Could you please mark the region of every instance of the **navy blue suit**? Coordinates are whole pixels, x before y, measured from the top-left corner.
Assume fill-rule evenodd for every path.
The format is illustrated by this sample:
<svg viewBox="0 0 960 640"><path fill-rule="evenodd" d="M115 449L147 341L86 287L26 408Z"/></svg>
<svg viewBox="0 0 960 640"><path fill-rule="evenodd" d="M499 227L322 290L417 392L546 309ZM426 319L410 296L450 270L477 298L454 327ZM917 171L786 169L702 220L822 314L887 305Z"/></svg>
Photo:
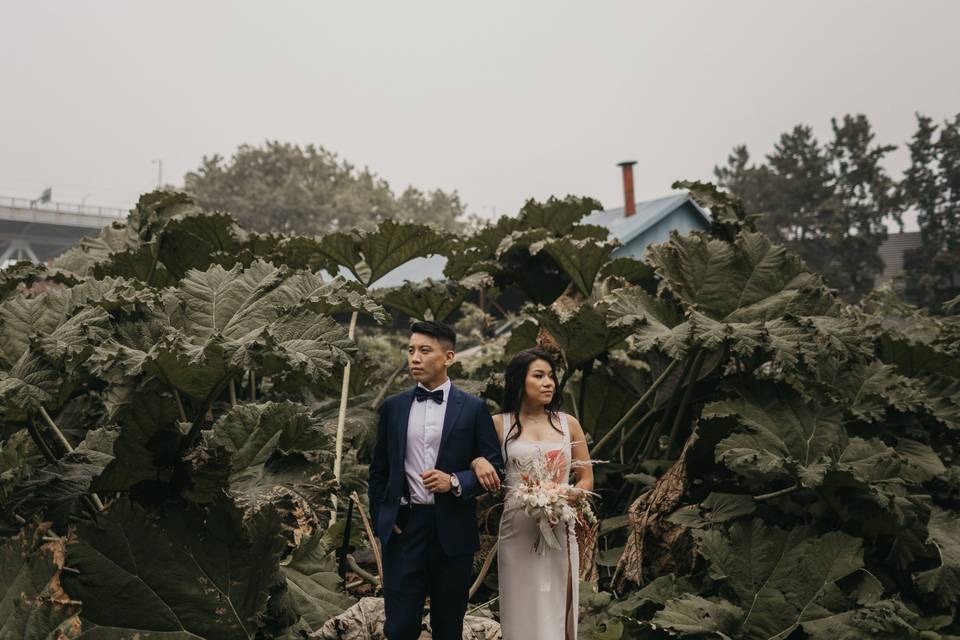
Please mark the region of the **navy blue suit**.
<svg viewBox="0 0 960 640"><path fill-rule="evenodd" d="M387 619L385 629L389 640L415 639L419 637L424 600L429 594L431 602L431 626L434 638L441 640L460 640L474 553L479 547L475 497L484 491L469 465L477 456L483 456L499 471L503 466L499 443L491 417L482 400L451 386L443 423L435 468L456 475L461 485L461 496L456 496L451 492L434 494L435 506L401 508L401 498L409 494L404 467L409 417L415 394L412 389L388 398L381 407L376 446L370 468L368 494L375 532L383 548L384 571L383 582ZM393 532L400 515L402 534Z"/></svg>

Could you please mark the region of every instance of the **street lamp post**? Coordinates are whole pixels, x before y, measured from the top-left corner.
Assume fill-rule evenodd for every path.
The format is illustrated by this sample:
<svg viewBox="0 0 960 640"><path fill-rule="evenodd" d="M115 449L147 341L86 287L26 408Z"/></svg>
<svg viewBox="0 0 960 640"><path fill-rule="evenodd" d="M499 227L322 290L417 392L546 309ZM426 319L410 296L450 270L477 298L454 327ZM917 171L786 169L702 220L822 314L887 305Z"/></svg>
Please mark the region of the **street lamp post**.
<svg viewBox="0 0 960 640"><path fill-rule="evenodd" d="M162 188L162 159L155 159L151 162L158 165L158 174L157 187L158 189Z"/></svg>

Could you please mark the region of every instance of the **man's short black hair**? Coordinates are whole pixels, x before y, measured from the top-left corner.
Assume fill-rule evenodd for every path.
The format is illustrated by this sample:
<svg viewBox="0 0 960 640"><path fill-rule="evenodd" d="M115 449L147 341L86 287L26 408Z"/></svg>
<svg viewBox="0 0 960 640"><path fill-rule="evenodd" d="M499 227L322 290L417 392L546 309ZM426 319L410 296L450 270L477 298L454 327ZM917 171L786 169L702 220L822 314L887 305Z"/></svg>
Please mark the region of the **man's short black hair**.
<svg viewBox="0 0 960 640"><path fill-rule="evenodd" d="M443 323L434 321L416 321L411 326L411 333L417 333L432 336L442 343L448 343L449 350L455 350L456 344L456 333L451 327Z"/></svg>

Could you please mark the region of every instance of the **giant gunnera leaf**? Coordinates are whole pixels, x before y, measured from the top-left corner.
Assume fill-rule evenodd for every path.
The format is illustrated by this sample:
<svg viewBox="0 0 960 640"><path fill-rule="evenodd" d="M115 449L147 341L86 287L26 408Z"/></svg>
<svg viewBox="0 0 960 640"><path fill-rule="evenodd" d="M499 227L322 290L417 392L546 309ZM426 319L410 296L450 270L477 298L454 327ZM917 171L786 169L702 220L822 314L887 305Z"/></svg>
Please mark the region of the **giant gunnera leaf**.
<svg viewBox="0 0 960 640"><path fill-rule="evenodd" d="M280 531L280 517L271 509L262 510L244 522L239 511L223 501L208 510L187 511L174 507L166 512L162 520L155 521L139 507L121 499L95 522L79 525L76 542L67 546L67 564L77 571L63 576L64 587L71 596L82 601L83 634L99 640L128 640L132 638L162 638L166 640L240 640L257 638L260 618L266 606L270 589L280 581L279 561L287 544Z"/></svg>
<svg viewBox="0 0 960 640"><path fill-rule="evenodd" d="M921 590L932 594L940 606L947 607L956 604L960 599L960 518L940 508L933 508L928 525L929 534L928 543L935 546L940 563L937 567L914 574L914 581Z"/></svg>
<svg viewBox="0 0 960 640"><path fill-rule="evenodd" d="M654 618L654 623L684 635L714 633L745 640L784 640L800 623L808 609L818 605L823 592L837 581L863 566L861 540L839 532L830 532L820 536L804 526L789 530L765 526L760 519L736 521L727 531L712 529L698 535L700 552L707 561L711 577L723 581L733 597L734 603L714 603L698 598L684 597L668 602L666 608Z"/></svg>
<svg viewBox="0 0 960 640"><path fill-rule="evenodd" d="M764 479L791 479L805 486L816 486L822 481L832 462L836 449L846 438L841 424L843 412L840 406L815 405L785 387L755 386L749 392L743 391L742 397L712 403L705 408L702 415L708 419L730 417L745 427L721 441L716 448L716 458L732 470L748 477Z"/></svg>

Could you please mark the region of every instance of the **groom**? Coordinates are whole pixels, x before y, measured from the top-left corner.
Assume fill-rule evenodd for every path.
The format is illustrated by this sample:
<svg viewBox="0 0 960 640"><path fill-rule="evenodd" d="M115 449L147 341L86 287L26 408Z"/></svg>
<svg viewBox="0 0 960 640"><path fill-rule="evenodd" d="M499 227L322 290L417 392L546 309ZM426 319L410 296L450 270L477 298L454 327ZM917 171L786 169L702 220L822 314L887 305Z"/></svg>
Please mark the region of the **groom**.
<svg viewBox="0 0 960 640"><path fill-rule="evenodd" d="M381 408L376 445L370 471L368 495L375 531L383 550L385 614L385 634L389 640L415 640L419 638L424 601L429 594L432 635L435 640L461 640L474 554L479 545L474 499L483 489L470 465L476 457L486 458L497 470L503 467L497 435L491 418L482 400L454 387L446 374L455 357L456 333L440 322L414 322L408 346L408 366L417 387L388 398Z"/></svg>

